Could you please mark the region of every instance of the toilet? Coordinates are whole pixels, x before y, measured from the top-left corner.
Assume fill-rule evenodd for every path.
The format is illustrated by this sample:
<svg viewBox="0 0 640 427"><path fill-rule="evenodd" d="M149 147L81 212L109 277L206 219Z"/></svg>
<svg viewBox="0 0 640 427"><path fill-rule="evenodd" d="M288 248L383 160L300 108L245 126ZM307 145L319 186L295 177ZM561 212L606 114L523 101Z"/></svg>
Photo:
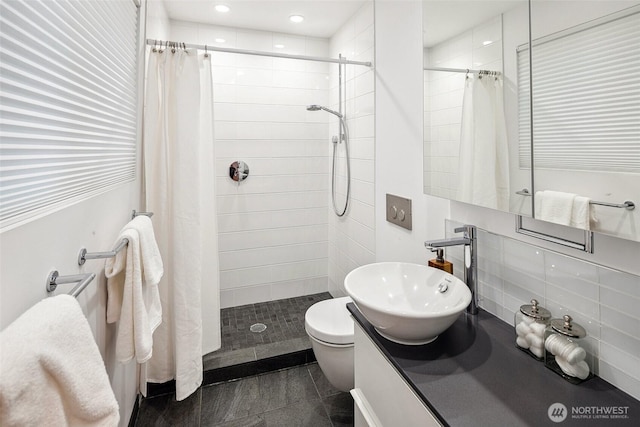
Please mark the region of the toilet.
<svg viewBox="0 0 640 427"><path fill-rule="evenodd" d="M312 347L319 366L330 383L337 389L341 391L350 391L354 386L354 325L350 314L346 307L347 303L354 302L349 296L320 301L312 305L305 313L305 329L311 341Z"/></svg>

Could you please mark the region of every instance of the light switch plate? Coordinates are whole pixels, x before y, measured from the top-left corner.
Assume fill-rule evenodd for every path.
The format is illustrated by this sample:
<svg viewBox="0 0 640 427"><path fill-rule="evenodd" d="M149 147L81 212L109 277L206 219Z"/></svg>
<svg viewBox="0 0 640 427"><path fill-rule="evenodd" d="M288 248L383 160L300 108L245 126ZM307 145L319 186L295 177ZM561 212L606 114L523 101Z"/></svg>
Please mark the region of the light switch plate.
<svg viewBox="0 0 640 427"><path fill-rule="evenodd" d="M396 195L386 194L386 220L408 230L412 230L412 203L411 199L407 199Z"/></svg>

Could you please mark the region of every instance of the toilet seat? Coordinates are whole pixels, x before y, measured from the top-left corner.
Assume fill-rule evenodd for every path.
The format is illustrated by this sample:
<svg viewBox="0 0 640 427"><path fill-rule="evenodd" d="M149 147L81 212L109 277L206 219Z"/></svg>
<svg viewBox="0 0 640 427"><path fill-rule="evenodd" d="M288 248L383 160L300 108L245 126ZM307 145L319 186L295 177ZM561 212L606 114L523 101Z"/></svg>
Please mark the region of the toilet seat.
<svg viewBox="0 0 640 427"><path fill-rule="evenodd" d="M354 342L354 325L349 312L346 308L347 303L354 302L349 296L325 300L314 304L305 312L305 328L310 337L329 344L340 345L352 345Z"/></svg>

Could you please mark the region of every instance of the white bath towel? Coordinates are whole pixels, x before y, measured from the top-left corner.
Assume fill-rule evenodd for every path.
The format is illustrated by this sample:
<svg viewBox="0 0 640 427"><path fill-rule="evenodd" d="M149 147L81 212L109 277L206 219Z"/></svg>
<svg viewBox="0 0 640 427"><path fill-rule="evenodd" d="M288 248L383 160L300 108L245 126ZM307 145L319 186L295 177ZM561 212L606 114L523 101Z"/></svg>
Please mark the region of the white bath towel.
<svg viewBox="0 0 640 427"><path fill-rule="evenodd" d="M591 202L590 198L582 196L576 196L573 202L573 206L570 226L587 230L591 229L592 210L591 206Z"/></svg>
<svg viewBox="0 0 640 427"><path fill-rule="evenodd" d="M119 410L104 364L88 323L76 299L68 295L60 295L43 300L32 307L0 333L0 426L118 426Z"/></svg>
<svg viewBox="0 0 640 427"><path fill-rule="evenodd" d="M542 220L564 225L570 225L571 223L574 201L577 195L572 193L559 192L555 191L547 190L536 192L535 198L536 210L536 218Z"/></svg>
<svg viewBox="0 0 640 427"><path fill-rule="evenodd" d="M107 259L105 266L105 274L108 279L107 284L108 297L107 306L107 323L119 321L116 342L116 359L124 363L134 358L139 363L144 363L151 357L153 342L152 334L162 321L162 310L158 288L158 284L163 274L163 265L150 218L146 216L137 216L121 230L117 242L124 238L128 240L127 249L119 252L115 257Z"/></svg>

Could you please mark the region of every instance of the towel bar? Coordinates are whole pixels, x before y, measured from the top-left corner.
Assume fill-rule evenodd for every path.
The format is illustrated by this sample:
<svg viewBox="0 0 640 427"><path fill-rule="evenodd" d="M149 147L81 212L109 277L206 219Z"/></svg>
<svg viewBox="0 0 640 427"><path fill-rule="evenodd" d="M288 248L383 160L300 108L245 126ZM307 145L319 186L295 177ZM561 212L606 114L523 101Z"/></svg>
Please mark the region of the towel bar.
<svg viewBox="0 0 640 427"><path fill-rule="evenodd" d="M81 248L78 257L78 264L83 265L87 259L98 259L115 257L117 253L127 246L128 240L123 238L118 245L111 251L105 252L100 252L88 253L86 248Z"/></svg>
<svg viewBox="0 0 640 427"><path fill-rule="evenodd" d="M632 201L626 201L620 204L614 203L605 202L597 201L590 201L590 204L595 205L611 207L618 208L623 208L627 210L635 210L635 203ZM524 196L533 196L526 188L515 192L516 194Z"/></svg>
<svg viewBox="0 0 640 427"><path fill-rule="evenodd" d="M58 284L74 283L78 283L69 293L70 296L76 297L87 287L89 283L95 279L96 275L95 273L78 274L74 275L60 276L57 270L55 270L50 272L47 278L46 287L47 292L51 293L56 290Z"/></svg>

